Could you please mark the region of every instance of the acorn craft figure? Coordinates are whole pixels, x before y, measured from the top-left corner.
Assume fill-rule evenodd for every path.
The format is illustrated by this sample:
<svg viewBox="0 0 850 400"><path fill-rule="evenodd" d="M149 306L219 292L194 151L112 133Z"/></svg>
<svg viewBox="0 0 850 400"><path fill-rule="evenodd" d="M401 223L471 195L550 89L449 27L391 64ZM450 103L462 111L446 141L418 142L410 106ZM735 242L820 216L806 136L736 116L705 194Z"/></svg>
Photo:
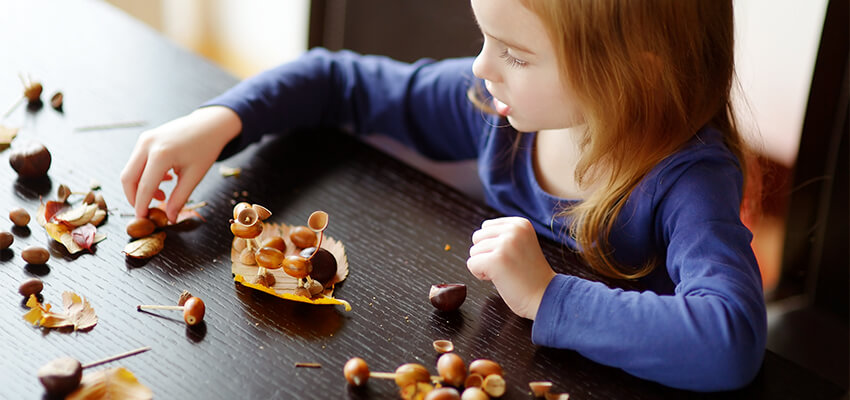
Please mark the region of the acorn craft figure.
<svg viewBox="0 0 850 400"><path fill-rule="evenodd" d="M230 228L235 237L232 244L231 257L234 280L242 285L286 299L315 304L340 304L350 311L350 306L347 302L332 297L334 285L344 280L348 272L347 258L342 243L325 236L324 232L328 225L329 217L325 211L315 211L309 216L307 226L293 226L264 222L272 215L268 209L260 205L241 202L234 206Z"/></svg>

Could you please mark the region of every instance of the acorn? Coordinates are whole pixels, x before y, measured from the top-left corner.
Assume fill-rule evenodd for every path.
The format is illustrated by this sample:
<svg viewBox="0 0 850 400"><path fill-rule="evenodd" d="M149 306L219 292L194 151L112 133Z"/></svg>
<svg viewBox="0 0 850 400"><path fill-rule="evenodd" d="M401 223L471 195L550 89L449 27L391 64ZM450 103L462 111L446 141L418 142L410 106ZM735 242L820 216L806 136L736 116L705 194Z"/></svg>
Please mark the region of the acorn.
<svg viewBox="0 0 850 400"><path fill-rule="evenodd" d="M312 265L303 257L296 255L290 255L285 257L283 264L284 272L297 279L301 279L307 277L312 270Z"/></svg>
<svg viewBox="0 0 850 400"><path fill-rule="evenodd" d="M249 239L257 237L263 231L263 222L259 219L257 211L253 208L247 207L240 210L235 219L231 221L231 232L238 237Z"/></svg>

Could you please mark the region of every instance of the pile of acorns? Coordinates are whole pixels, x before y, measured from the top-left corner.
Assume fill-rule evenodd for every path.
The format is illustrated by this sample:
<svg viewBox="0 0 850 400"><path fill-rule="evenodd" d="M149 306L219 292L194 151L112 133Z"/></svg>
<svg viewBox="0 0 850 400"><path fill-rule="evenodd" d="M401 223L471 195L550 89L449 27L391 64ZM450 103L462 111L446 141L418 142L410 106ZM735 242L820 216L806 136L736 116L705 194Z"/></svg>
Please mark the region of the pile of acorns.
<svg viewBox="0 0 850 400"><path fill-rule="evenodd" d="M401 398L406 399L442 400L457 399L482 400L501 397L506 392L506 384L501 366L492 360L484 359L478 359L471 362L467 368L461 357L452 352L446 352L439 357L436 366L439 376L432 376L423 365L415 363L409 363L399 366L394 373L370 372L368 365L362 358L356 357L349 360L345 365L343 371L345 378L351 385L362 386L371 378L394 379L400 389Z"/></svg>
<svg viewBox="0 0 850 400"><path fill-rule="evenodd" d="M332 285L337 272L337 261L332 253L321 247L321 239L328 220L327 212L315 211L309 218L308 226L296 226L290 229L288 237L298 254L286 255L288 249L285 239L278 235L270 236L260 243L256 239L264 230L263 221L271 216L271 212L261 205L242 202L235 205L233 211L233 218L230 222L231 231L237 238L234 242L235 249L240 252L239 261L245 265L257 265L259 269L256 283L269 287L275 285L275 277L268 271L280 268L288 275L296 278L298 283L293 294L309 298L320 297L326 286Z"/></svg>

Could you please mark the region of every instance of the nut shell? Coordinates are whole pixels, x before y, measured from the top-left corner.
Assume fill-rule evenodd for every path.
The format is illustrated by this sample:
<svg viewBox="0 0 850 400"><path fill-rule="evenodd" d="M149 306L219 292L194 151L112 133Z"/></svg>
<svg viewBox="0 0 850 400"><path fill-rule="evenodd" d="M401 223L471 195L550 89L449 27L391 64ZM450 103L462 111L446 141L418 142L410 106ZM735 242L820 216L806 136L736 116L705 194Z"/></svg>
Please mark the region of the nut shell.
<svg viewBox="0 0 850 400"><path fill-rule="evenodd" d="M35 141L29 141L21 144L10 152L9 161L11 166L18 174L22 178L38 178L46 175L52 162L51 154L43 144Z"/></svg>
<svg viewBox="0 0 850 400"><path fill-rule="evenodd" d="M26 263L37 265L46 264L50 257L48 250L44 248L36 246L31 246L22 251L21 255L24 261L28 262Z"/></svg>

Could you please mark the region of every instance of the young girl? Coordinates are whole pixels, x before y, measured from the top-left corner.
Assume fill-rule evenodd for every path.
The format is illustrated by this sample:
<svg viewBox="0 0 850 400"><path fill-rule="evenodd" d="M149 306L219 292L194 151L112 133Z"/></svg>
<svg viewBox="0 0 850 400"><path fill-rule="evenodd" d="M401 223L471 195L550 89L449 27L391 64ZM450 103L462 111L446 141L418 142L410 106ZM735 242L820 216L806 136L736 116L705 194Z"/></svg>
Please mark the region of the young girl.
<svg viewBox="0 0 850 400"><path fill-rule="evenodd" d="M730 99L733 70L733 21L731 0L471 0L471 4L485 41L477 58L403 64L385 58L314 50L294 61L245 81L191 114L142 134L121 176L126 195L139 216L144 216L151 198L165 198L158 186L170 169L179 176L166 207L172 220L212 163L258 140L262 134L323 125L392 135L434 159L477 159L488 203L509 217L486 221L474 232L467 267L477 278L491 281L510 308L521 317L533 319L532 341L540 345L576 350L590 359L669 386L705 391L736 389L748 383L759 369L765 348L766 318L760 275L750 245L751 235L740 220L745 165L741 138L735 128ZM602 284L554 272L543 255L536 234L556 240L577 251L599 273L620 279L637 279L650 290L639 292L611 289Z"/></svg>

